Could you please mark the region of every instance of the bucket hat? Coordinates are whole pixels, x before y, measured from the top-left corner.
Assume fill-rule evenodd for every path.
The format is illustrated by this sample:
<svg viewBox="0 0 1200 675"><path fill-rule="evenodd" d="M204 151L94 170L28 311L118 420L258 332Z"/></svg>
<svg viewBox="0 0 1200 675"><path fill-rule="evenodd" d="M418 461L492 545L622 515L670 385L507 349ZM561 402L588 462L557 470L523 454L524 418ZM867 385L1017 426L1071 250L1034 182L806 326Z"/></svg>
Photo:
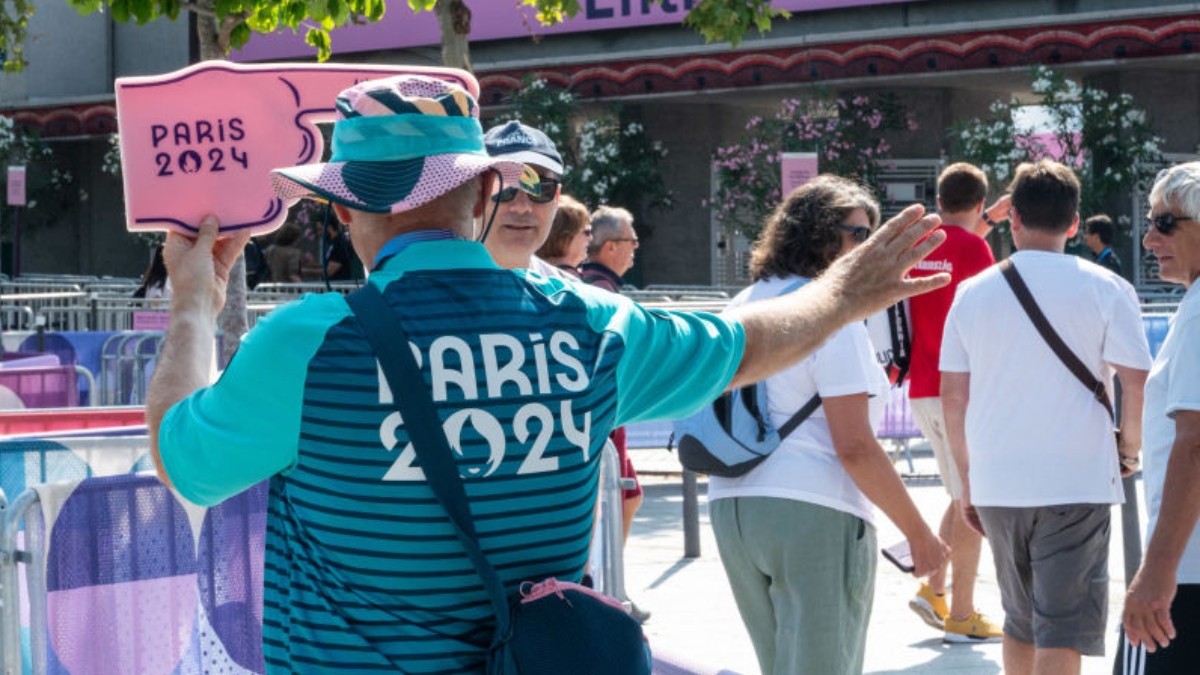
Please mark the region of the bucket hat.
<svg viewBox="0 0 1200 675"><path fill-rule="evenodd" d="M336 101L337 119L334 126L330 161L276 169L270 173L275 194L289 203L304 197L329 200L357 210L375 213L399 213L424 205L488 170L497 169L505 186L517 186L536 194L539 190L537 174L518 161L488 156L484 145L478 105L469 92L456 84L428 76L406 75L363 82L341 92Z"/></svg>

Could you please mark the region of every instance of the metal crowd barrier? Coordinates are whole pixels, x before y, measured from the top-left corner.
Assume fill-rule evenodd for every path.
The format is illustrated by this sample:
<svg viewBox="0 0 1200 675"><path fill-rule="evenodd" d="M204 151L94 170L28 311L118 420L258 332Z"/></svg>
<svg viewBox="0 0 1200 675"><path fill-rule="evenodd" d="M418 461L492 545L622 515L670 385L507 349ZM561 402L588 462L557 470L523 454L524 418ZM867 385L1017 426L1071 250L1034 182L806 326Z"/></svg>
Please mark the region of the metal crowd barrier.
<svg viewBox="0 0 1200 675"><path fill-rule="evenodd" d="M5 675L20 675L22 671L22 636L19 589L23 575L28 591L30 624L29 645L35 675L46 673L45 656L48 652L46 626L48 616L45 557L48 547L48 523L43 523L38 482L29 483L29 479L52 482L73 471L72 481L92 476L116 475L147 466L144 456L149 447L145 429L109 430L115 434L138 433L111 437L66 437L55 440L15 439L0 442L0 452L42 453L42 460L19 462L24 468L23 483L6 478L15 487L25 486L10 505L0 489L0 660ZM597 590L628 604L623 563L622 482L617 452L611 441L606 441L601 458L599 508L593 540L593 555L588 568L598 562L601 573L592 576ZM59 467L64 460L70 466Z"/></svg>
<svg viewBox="0 0 1200 675"><path fill-rule="evenodd" d="M146 332L124 332L116 334L106 340L101 350L101 358L98 396L100 405L144 405L151 362L157 360L165 334L160 331Z"/></svg>

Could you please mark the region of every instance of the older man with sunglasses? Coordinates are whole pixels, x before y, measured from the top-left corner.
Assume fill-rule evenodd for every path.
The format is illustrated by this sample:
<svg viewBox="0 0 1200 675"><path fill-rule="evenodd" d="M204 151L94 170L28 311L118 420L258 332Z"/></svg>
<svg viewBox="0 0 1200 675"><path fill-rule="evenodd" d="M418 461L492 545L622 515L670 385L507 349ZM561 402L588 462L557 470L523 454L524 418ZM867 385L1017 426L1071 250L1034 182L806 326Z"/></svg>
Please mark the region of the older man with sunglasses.
<svg viewBox="0 0 1200 675"><path fill-rule="evenodd" d="M514 186L496 185L491 199L497 206L495 221L490 230L484 233L483 243L497 264L508 269L530 269L546 276L566 278L565 273L535 256L535 252L545 242L557 210L561 176L564 171L562 159L553 141L544 132L517 121L511 121L490 129L483 138L488 155L494 158L524 163L538 173L540 189L532 192Z"/></svg>
<svg viewBox="0 0 1200 675"><path fill-rule="evenodd" d="M1200 273L1200 162L1188 162L1161 172L1151 191L1149 221L1142 243L1157 256L1161 279L1182 284L1187 291L1171 323L1169 334L1156 357L1145 390L1143 439L1149 542L1145 558L1127 593L1123 621L1127 639L1118 655L1116 673L1194 673L1200 661L1200 501L1200 295L1196 283Z"/></svg>

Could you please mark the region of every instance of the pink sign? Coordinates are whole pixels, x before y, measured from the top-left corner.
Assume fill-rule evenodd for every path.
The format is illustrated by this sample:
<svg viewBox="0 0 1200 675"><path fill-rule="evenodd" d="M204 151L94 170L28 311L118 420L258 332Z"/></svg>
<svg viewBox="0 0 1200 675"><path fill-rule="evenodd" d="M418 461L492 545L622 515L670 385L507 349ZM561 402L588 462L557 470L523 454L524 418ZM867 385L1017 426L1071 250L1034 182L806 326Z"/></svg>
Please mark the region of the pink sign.
<svg viewBox="0 0 1200 675"><path fill-rule="evenodd" d="M701 0L661 0L655 4L644 0L580 0L580 10L575 17L552 27L543 26L537 20L532 7L518 4L517 0L465 0L472 14L469 41L479 41L681 23L688 13ZM434 12L426 11L415 14L402 2L391 2L382 20L373 24L349 25L331 31L331 43L335 54L424 46L440 44L440 32ZM304 36L286 29L270 35L254 34L248 44L231 56L238 61L257 61L315 55L315 49L304 42ZM901 2L908 0L774 0L773 7L794 13Z"/></svg>
<svg viewBox="0 0 1200 675"><path fill-rule="evenodd" d="M478 97L478 84L472 75L460 70L426 67L276 64L245 65L213 60L161 76L120 78L115 83L128 230L135 231L176 231L193 235L201 218L211 212L219 217L222 231L247 230L258 234L276 229L286 216L288 204L274 196L269 175L271 169L320 161L325 144L316 123L334 120L334 101L339 92L361 81L404 74L422 74L453 81Z"/></svg>
<svg viewBox="0 0 1200 675"><path fill-rule="evenodd" d="M25 206L26 202L26 166L9 166L7 176L7 206Z"/></svg>
<svg viewBox="0 0 1200 675"><path fill-rule="evenodd" d="M784 199L795 189L807 183L818 175L818 158L817 153L781 153L781 195Z"/></svg>
<svg viewBox="0 0 1200 675"><path fill-rule="evenodd" d="M168 327L170 314L166 311L134 311L132 317L134 331L166 331Z"/></svg>

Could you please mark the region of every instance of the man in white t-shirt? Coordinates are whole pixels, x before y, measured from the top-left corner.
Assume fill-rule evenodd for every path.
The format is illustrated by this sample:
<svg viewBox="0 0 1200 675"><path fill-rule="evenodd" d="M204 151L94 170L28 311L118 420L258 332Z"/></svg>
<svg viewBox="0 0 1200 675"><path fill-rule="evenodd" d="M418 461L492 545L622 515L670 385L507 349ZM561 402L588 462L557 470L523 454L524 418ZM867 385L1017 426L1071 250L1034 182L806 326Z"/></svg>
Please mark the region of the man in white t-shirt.
<svg viewBox="0 0 1200 675"><path fill-rule="evenodd" d="M1103 655L1111 504L1123 501L1119 455L1135 458L1140 444L1142 392L1150 360L1136 296L1129 283L1099 266L1062 252L1078 225L1079 183L1071 170L1060 163L1044 160L1019 166L1012 185L1011 228L1017 252L1011 260L1048 322L1078 359L1102 382L1111 383L1114 369L1122 387L1122 447L1118 447L1109 413L1058 357L1034 325L997 266L959 285L945 325L940 363L946 432L962 478L964 518L990 540L1005 613L1003 658L1006 674L1079 674L1082 655Z"/></svg>
<svg viewBox="0 0 1200 675"><path fill-rule="evenodd" d="M1146 386L1144 444L1146 456L1144 479L1147 500L1149 545L1144 560L1127 593L1123 621L1130 644L1142 646L1150 655L1123 645L1117 672L1132 675L1170 675L1196 672L1200 665L1200 521L1200 291L1197 284L1200 269L1200 161L1175 166L1159 175L1150 193L1150 222L1142 243L1158 258L1161 279L1183 284L1188 290L1171 322L1171 329L1157 356Z"/></svg>

